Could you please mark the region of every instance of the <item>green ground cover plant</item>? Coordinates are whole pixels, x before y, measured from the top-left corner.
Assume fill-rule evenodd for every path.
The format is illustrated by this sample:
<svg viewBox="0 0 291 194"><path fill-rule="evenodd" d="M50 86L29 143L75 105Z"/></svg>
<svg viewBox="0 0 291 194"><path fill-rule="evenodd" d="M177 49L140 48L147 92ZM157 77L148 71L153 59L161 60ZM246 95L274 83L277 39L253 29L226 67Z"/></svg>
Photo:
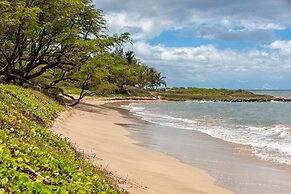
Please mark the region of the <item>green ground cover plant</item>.
<svg viewBox="0 0 291 194"><path fill-rule="evenodd" d="M89 163L77 156L75 151L70 147L68 142L56 136L54 133L47 129L51 124L57 113L65 109L63 106L45 96L17 86L0 84L0 193L118 193L114 190L98 174L99 170L94 165Z"/></svg>

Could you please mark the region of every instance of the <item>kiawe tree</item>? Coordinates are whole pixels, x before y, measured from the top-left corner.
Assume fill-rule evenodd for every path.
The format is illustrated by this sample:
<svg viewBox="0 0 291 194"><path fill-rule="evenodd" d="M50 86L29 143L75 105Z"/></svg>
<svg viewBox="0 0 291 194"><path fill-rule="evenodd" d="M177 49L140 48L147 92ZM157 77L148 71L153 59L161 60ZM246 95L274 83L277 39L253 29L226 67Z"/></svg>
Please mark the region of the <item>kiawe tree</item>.
<svg viewBox="0 0 291 194"><path fill-rule="evenodd" d="M103 93L116 91L121 92L126 91L123 86L153 87L164 83L160 76L155 69L143 65L135 58L135 54L131 51L123 52L122 45L129 40L129 33L110 36L106 35L106 25L101 10L96 9L90 0L0 0L0 81L4 83L12 83L20 85L26 84L39 85L46 91L60 92L64 95L73 99L74 97L66 94L62 86L64 83L80 89L81 91L77 103L90 91ZM115 53L111 52L116 48Z"/></svg>
<svg viewBox="0 0 291 194"><path fill-rule="evenodd" d="M94 56L104 51L107 47L124 40L128 38L127 33L120 36L109 37L104 34L105 24L101 11L94 8L90 1L84 0L21 0L11 1L5 0L0 3L0 65L0 74L4 82L8 82L12 81L19 84L28 83L33 79L42 75L48 70L57 68L68 72L81 66Z"/></svg>

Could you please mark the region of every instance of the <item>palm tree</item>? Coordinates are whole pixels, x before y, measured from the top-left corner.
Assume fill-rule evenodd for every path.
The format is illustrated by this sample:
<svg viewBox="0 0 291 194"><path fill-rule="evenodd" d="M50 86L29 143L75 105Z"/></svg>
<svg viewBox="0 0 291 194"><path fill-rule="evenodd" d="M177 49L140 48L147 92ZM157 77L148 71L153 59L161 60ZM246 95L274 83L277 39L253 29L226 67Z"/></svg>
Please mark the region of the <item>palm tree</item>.
<svg viewBox="0 0 291 194"><path fill-rule="evenodd" d="M126 59L128 64L130 65L135 62L135 55L133 51L128 51L125 53L125 57Z"/></svg>
<svg viewBox="0 0 291 194"><path fill-rule="evenodd" d="M139 89L140 88L144 88L146 87L150 84L149 77L150 73L148 72L150 72L150 68L145 65L140 65L142 66L139 66L138 84Z"/></svg>
<svg viewBox="0 0 291 194"><path fill-rule="evenodd" d="M156 89L160 86L164 85L166 88L166 82L167 81L163 80L167 78L163 76L162 77L161 72L159 72L155 74L155 83Z"/></svg>

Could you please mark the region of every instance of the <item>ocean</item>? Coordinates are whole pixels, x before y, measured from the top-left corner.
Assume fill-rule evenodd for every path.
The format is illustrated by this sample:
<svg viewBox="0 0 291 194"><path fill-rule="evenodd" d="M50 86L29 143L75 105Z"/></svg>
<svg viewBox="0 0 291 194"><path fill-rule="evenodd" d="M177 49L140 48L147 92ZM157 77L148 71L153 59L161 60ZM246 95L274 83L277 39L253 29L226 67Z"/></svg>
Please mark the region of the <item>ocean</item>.
<svg viewBox="0 0 291 194"><path fill-rule="evenodd" d="M270 95L281 98L286 98L290 99L291 97L291 91L289 90L249 90L252 92L256 94L265 94Z"/></svg>
<svg viewBox="0 0 291 194"><path fill-rule="evenodd" d="M291 175L290 170L285 170L291 167L291 103L277 102L252 103L210 102L188 101L186 102L167 102L145 103L133 103L122 106L129 110L131 114L144 121L143 126L135 127L131 127L131 133L139 140L141 145L173 156L186 163L201 167L206 170L217 179L218 184L225 186L238 193L274 193L278 191L281 193L289 193L291 188ZM282 97L282 95L291 97L291 92L279 92L271 91L271 95ZM267 90L263 94L270 94Z"/></svg>
<svg viewBox="0 0 291 194"><path fill-rule="evenodd" d="M127 108L135 115L146 121L164 126L173 127L182 130L190 130L202 132L212 137L233 143L250 146L253 153L262 160L268 160L279 163L291 165L291 103L277 103L273 102L267 103L252 103L202 102L193 102L171 103L166 103L130 104Z"/></svg>

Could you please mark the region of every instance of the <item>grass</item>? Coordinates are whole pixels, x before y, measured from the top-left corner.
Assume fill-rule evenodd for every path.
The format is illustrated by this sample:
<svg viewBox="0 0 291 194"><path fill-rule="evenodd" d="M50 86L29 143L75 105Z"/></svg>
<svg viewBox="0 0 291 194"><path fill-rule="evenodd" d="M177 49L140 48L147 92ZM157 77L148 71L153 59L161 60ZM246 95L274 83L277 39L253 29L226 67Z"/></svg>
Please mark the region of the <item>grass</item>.
<svg viewBox="0 0 291 194"><path fill-rule="evenodd" d="M99 169L77 156L75 151L70 147L69 143L61 139L47 129L51 124L57 113L65 108L49 98L42 95L37 95L25 89L16 86L0 84L0 193L97 193L117 193L103 178L99 176Z"/></svg>
<svg viewBox="0 0 291 194"><path fill-rule="evenodd" d="M254 94L251 92L243 90L236 90L216 89L194 88L186 88L188 89L180 88L172 88L174 89L162 90L158 92L154 92L155 95L158 95L165 99L170 100L217 100L248 99L273 99L273 97L272 96L264 95L258 95Z"/></svg>

